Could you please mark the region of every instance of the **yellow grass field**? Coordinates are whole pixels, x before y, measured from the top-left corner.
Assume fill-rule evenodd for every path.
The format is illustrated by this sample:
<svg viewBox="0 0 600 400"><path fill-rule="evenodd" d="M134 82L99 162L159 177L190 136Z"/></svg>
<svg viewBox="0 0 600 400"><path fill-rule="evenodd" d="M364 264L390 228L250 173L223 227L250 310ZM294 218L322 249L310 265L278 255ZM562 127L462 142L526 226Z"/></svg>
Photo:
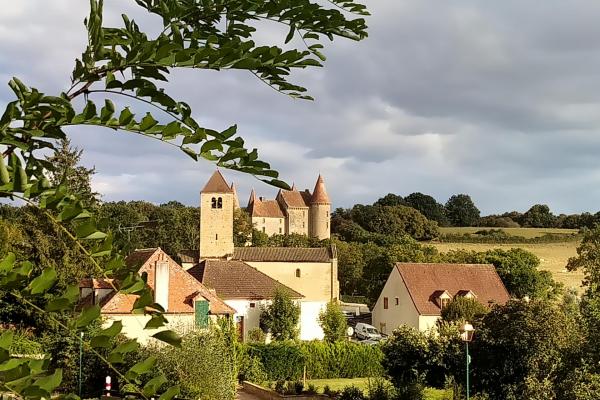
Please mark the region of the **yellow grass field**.
<svg viewBox="0 0 600 400"><path fill-rule="evenodd" d="M521 248L531 252L537 256L540 260L540 268L551 272L556 281L563 283L567 287L576 288L579 292L583 275L581 272L567 272L565 268L568 258L575 256L578 242L574 241L559 243L527 244L490 244L468 243L430 243L441 252L446 252L450 250L463 249L467 250L482 251L497 248L505 249L516 248Z"/></svg>

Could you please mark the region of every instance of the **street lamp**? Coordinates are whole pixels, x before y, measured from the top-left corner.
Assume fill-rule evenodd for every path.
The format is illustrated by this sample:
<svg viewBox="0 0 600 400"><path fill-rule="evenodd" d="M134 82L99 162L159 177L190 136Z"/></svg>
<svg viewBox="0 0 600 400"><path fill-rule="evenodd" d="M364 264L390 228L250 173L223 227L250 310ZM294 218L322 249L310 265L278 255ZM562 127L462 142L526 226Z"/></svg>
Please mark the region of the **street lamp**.
<svg viewBox="0 0 600 400"><path fill-rule="evenodd" d="M475 329L470 323L466 322L465 324L461 326L460 330L461 334L461 339L465 342L466 348L466 399L469 400L469 368L471 360L469 353L469 349L468 345L472 340Z"/></svg>

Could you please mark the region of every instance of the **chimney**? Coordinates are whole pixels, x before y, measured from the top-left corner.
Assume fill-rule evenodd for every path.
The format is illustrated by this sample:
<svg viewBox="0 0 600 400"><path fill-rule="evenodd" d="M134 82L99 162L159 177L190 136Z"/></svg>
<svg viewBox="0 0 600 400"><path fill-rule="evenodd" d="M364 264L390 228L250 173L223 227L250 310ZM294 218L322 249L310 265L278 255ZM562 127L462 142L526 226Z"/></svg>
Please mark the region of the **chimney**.
<svg viewBox="0 0 600 400"><path fill-rule="evenodd" d="M164 261L157 261L155 269L155 277L154 288L155 302L162 306L166 312L168 311L169 293L169 266L168 262Z"/></svg>

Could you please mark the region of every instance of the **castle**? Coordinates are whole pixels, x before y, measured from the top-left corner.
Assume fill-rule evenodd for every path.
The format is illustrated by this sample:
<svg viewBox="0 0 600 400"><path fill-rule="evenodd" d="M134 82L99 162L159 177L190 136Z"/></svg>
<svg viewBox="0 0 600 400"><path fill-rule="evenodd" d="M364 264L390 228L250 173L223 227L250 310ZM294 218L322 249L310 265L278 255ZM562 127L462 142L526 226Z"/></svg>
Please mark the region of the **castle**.
<svg viewBox="0 0 600 400"><path fill-rule="evenodd" d="M291 190L280 190L274 200L267 200L262 197L257 197L253 188L249 199L247 209L254 227L270 236L277 234L299 234L317 238L321 240L330 238L330 220L331 204L325 186L324 180L320 174L312 193L307 189L299 192L294 186ZM233 254L233 213L235 208L239 208L239 200L233 183L229 186L220 172L216 171L205 185L200 194L200 258L222 258Z"/></svg>

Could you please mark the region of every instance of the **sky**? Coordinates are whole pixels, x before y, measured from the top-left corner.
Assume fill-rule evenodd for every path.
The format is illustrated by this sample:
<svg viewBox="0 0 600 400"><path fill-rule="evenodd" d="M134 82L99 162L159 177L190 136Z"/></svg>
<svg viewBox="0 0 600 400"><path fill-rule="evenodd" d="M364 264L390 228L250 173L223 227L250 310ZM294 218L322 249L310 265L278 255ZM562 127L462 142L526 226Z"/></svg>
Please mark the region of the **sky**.
<svg viewBox="0 0 600 400"><path fill-rule="evenodd" d="M173 97L191 104L195 118L207 127L222 130L237 122L240 135L288 182L312 190L319 173L323 175L334 207L350 207L356 203L369 204L390 192L404 196L417 191L430 194L443 204L452 194L468 193L484 215L512 210L525 211L535 203L547 203L556 214L600 211L600 3L580 0L501 0L384 0L366 2L373 16L368 17L369 37L360 43L341 39L326 45L326 67L295 72L292 79L307 87L315 102L291 99L274 91L244 71L176 71L166 89ZM216 167L207 161L195 162L180 151L153 140L107 130L76 128L68 131L74 145L84 149L83 164L97 169L92 183L104 201L143 200L159 203L175 200L192 206L198 203L200 190ZM50 95L67 89L75 58L80 56L87 40L83 24L89 2L84 0L4 0L0 13L0 111L14 98L6 83L13 75ZM105 25L119 26L122 11L154 31L158 21L145 14L132 0L106 0ZM235 182L243 205L253 186L261 196L272 197L277 191L252 177L224 170L225 178ZM277 26L260 25L257 42L280 44L287 32Z"/></svg>

